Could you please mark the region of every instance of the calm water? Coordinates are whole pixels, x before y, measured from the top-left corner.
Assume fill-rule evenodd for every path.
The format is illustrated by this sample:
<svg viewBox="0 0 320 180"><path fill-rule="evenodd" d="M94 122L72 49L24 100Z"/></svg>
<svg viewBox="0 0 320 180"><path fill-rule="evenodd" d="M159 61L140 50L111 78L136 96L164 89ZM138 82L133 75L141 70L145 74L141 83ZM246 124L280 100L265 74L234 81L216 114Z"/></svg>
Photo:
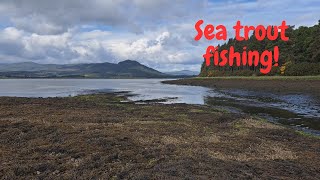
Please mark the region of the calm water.
<svg viewBox="0 0 320 180"><path fill-rule="evenodd" d="M319 102L315 101L311 96L298 94L286 95L279 96L274 94L258 92L253 92L237 90L219 91L212 89L202 87L174 85L161 84L162 79L105 79L2 79L0 82L0 96L33 97L59 97L72 96L89 93L100 92L119 92L128 91L130 96L127 97L132 101L140 102L151 100L161 100L160 103L176 103L199 104L204 104L218 106L230 107L240 111L257 115L285 124L311 131L316 130L314 134L320 134L320 106Z"/></svg>
<svg viewBox="0 0 320 180"><path fill-rule="evenodd" d="M109 92L130 91L130 94L134 94L136 96L130 96L129 99L135 101L143 100L166 99L170 99L168 103L177 103L200 104L204 104L204 96L206 96L209 89L201 87L182 86L161 84L162 79L7 79L3 80L0 80L0 96L34 97L57 97L73 96L81 94L91 93L96 91L105 92Z"/></svg>

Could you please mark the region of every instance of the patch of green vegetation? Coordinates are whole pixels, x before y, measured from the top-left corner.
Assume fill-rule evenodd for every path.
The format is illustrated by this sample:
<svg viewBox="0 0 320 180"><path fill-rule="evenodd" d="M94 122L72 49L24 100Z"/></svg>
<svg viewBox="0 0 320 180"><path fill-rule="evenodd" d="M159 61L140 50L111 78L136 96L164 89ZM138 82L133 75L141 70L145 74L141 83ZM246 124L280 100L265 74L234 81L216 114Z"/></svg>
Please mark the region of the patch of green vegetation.
<svg viewBox="0 0 320 180"><path fill-rule="evenodd" d="M260 116L252 115L252 119L253 117L254 119L263 123L271 123L271 122L264 118L258 117Z"/></svg>
<svg viewBox="0 0 320 180"><path fill-rule="evenodd" d="M299 135L306 137L315 138L316 139L320 139L320 136L315 135L304 131L296 130L295 132Z"/></svg>
<svg viewBox="0 0 320 180"><path fill-rule="evenodd" d="M101 105L116 104L114 103L121 105L121 101L123 101L127 99L123 96L119 96L108 94L90 94L86 95L81 95L73 97L69 97L74 99L87 102L92 103L99 105Z"/></svg>
<svg viewBox="0 0 320 180"><path fill-rule="evenodd" d="M234 123L233 124L233 128L237 130L239 135L243 135L248 134L250 130L246 127L244 126L243 122L239 121Z"/></svg>
<svg viewBox="0 0 320 180"><path fill-rule="evenodd" d="M227 109L222 107L213 107L215 108L207 112L214 114L218 112L221 113L229 113L231 112Z"/></svg>
<svg viewBox="0 0 320 180"><path fill-rule="evenodd" d="M243 127L241 123L239 122L237 122L233 124L233 127L237 129L242 129Z"/></svg>
<svg viewBox="0 0 320 180"><path fill-rule="evenodd" d="M195 113L202 113L205 112L201 109L191 109L190 112Z"/></svg>
<svg viewBox="0 0 320 180"><path fill-rule="evenodd" d="M184 114L179 114L176 116L178 119L179 120L188 120L188 115Z"/></svg>

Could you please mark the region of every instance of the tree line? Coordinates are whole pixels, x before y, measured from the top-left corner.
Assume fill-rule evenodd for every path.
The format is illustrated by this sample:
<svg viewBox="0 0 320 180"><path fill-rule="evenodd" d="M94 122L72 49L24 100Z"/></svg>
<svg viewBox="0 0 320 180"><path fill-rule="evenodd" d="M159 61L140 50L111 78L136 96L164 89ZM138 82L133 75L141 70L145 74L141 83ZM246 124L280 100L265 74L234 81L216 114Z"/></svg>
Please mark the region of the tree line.
<svg viewBox="0 0 320 180"><path fill-rule="evenodd" d="M243 52L243 47L247 46L247 51L254 50L258 51L261 53L266 50L273 50L274 46L278 46L280 50L280 55L278 63L278 67L273 67L271 71L268 75L298 76L311 75L320 75L320 19L318 24L311 27L306 27L302 26L298 28L294 26L290 26L286 33L289 38L289 41L282 41L280 37L273 41L267 39L267 38L261 41L257 40L255 36L251 35L247 41L238 41L234 38L229 39L228 42L218 46L218 51L228 50L232 45L237 52ZM229 66L222 67L214 66L206 66L205 61L201 68L200 76L204 77L223 76L234 76L232 75L243 76L262 75L259 70L263 65L255 66Z"/></svg>

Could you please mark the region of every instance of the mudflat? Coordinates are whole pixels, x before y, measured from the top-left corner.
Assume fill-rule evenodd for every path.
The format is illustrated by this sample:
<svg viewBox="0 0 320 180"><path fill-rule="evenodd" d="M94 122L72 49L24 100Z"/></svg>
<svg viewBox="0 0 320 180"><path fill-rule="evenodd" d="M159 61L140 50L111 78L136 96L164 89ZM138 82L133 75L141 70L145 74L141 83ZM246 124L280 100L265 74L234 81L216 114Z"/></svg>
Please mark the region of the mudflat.
<svg viewBox="0 0 320 180"><path fill-rule="evenodd" d="M264 178L275 179L318 179L320 175L320 138L309 136L286 127L270 123L258 118L247 115L231 113L224 110L208 106L177 104L166 105L149 102L145 104L136 104L129 102L121 102L127 99L114 94L96 94L62 98L26 98L0 97L0 179L31 179L35 178L52 179L83 179L94 178L117 179L121 178L132 179L214 179Z"/></svg>

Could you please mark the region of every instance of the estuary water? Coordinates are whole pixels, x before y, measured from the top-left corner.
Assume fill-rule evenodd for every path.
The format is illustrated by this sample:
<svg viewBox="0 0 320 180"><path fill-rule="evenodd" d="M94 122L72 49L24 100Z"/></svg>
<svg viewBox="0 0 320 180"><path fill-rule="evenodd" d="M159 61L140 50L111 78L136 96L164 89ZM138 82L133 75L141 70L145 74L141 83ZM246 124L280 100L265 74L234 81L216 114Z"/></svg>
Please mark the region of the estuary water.
<svg viewBox="0 0 320 180"><path fill-rule="evenodd" d="M21 97L62 97L101 92L121 92L127 94L130 101L138 103L152 102L163 103L179 103L207 105L225 107L232 110L261 116L268 119L318 134L320 135L320 103L310 96L301 94L279 95L261 92L252 92L234 89L225 91L195 86L169 85L160 82L169 79L0 79L0 96Z"/></svg>
<svg viewBox="0 0 320 180"><path fill-rule="evenodd" d="M98 92L127 92L133 96L129 96L129 99L133 101L139 101L161 99L167 99L166 103L176 103L199 104L204 104L204 96L208 94L209 89L202 87L183 86L162 84L163 79L4 79L0 81L0 96L29 97L59 97L74 96L82 94L88 94Z"/></svg>

